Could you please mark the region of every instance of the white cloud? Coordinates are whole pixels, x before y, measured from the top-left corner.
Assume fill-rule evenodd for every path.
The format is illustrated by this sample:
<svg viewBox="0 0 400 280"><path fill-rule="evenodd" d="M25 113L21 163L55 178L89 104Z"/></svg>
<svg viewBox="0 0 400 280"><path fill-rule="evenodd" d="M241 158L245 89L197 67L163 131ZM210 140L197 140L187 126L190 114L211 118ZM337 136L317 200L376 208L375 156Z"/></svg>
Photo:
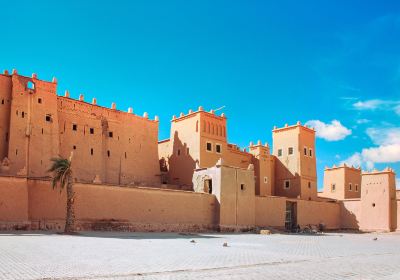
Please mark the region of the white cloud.
<svg viewBox="0 0 400 280"><path fill-rule="evenodd" d="M359 110L374 110L381 106L385 103L385 101L377 99L373 99L375 100L359 101L353 104L353 107Z"/></svg>
<svg viewBox="0 0 400 280"><path fill-rule="evenodd" d="M360 152L355 153L343 162L349 165L360 166L362 165L368 169L373 169L375 163L389 163L400 162L400 127L394 127L390 128L370 128L366 130L367 134L371 139L376 146L376 147L365 148Z"/></svg>
<svg viewBox="0 0 400 280"><path fill-rule="evenodd" d="M388 128L368 128L366 131L367 134L376 145L391 145L396 144L400 145L400 127L390 127Z"/></svg>
<svg viewBox="0 0 400 280"><path fill-rule="evenodd" d="M359 167L362 165L362 159L361 154L357 152L358 153L354 153L353 155L346 159L341 162L342 165L344 163L350 166Z"/></svg>
<svg viewBox="0 0 400 280"><path fill-rule="evenodd" d="M371 110L369 111L380 110L393 111L397 114L400 115L400 100L390 100L374 99L370 99L372 100L358 101L353 104L354 109L359 110Z"/></svg>
<svg viewBox="0 0 400 280"><path fill-rule="evenodd" d="M382 163L391 163L400 161L400 144L395 144L391 145L386 145L364 149L362 151L362 157L365 162Z"/></svg>
<svg viewBox="0 0 400 280"><path fill-rule="evenodd" d="M365 124L370 122L370 120L366 119L359 119L355 122L358 124Z"/></svg>
<svg viewBox="0 0 400 280"><path fill-rule="evenodd" d="M325 123L321 121L317 120L311 120L305 123L307 125L315 128L317 137L324 139L328 141L335 141L342 140L346 137L352 133L352 131L344 126L338 121L334 120L330 123Z"/></svg>

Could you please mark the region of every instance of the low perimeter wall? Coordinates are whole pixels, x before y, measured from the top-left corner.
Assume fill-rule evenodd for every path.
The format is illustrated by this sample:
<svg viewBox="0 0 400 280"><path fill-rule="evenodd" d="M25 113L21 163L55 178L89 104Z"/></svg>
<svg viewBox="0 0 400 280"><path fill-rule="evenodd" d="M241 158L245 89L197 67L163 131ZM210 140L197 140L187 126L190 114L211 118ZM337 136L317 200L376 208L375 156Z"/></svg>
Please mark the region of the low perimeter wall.
<svg viewBox="0 0 400 280"><path fill-rule="evenodd" d="M217 210L219 206L215 196L207 194L180 191L143 188L132 188L101 185L83 184L75 183L74 187L75 193L75 213L77 230L115 230L138 231L204 231L216 229L218 224ZM11 229L29 224L28 228L35 229L54 229L59 230L63 229L65 221L65 214L66 196L65 191L53 190L49 181L34 180L0 177L0 220L3 228Z"/></svg>
<svg viewBox="0 0 400 280"><path fill-rule="evenodd" d="M310 224L315 225L321 223L325 224L327 229L340 229L340 207L339 203L310 201L295 199L290 199L282 197L256 197L256 226L265 227L265 226L281 228L285 228L285 219L286 201L297 202L297 223L302 227Z"/></svg>

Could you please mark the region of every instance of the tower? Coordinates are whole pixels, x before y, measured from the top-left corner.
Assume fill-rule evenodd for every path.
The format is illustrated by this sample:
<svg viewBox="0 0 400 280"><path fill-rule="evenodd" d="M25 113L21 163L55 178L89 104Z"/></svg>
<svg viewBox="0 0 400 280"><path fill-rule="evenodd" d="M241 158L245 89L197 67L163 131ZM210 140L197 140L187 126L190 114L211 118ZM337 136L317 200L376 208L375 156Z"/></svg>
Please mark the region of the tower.
<svg viewBox="0 0 400 280"><path fill-rule="evenodd" d="M301 198L307 200L317 200L317 182L316 167L315 144L315 131L307 126L303 126L299 121L296 125L288 126L287 124L282 128L278 128L274 127L273 131L273 154L276 158L275 171L275 195L280 196Z"/></svg>
<svg viewBox="0 0 400 280"><path fill-rule="evenodd" d="M255 194L261 196L269 196L274 195L275 174L274 173L274 157L270 153L270 149L268 144L262 145L261 140L255 145L252 144L254 143L250 143L249 151L253 156L252 161L254 166L255 180Z"/></svg>
<svg viewBox="0 0 400 280"><path fill-rule="evenodd" d="M328 198L340 200L349 199L355 199L360 198L361 194L361 168L348 167L345 163L340 166L334 166L331 168L325 168L324 173L324 187L322 196Z"/></svg>
<svg viewBox="0 0 400 280"><path fill-rule="evenodd" d="M371 172L366 172L362 173L361 211L360 225L360 229L366 231L372 230L385 231L393 231L396 227L397 221L397 204L396 197L395 174L393 170L389 168L384 169L386 170L380 171L375 170Z"/></svg>

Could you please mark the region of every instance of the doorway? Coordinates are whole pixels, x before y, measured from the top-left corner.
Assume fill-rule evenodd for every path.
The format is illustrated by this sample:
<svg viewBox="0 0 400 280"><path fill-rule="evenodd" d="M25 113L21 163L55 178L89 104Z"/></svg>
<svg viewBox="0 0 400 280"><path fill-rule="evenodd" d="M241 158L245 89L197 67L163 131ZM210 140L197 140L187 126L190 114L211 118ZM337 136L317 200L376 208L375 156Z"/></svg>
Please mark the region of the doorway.
<svg viewBox="0 0 400 280"><path fill-rule="evenodd" d="M212 194L212 179L208 179L204 180L204 192L207 193Z"/></svg>
<svg viewBox="0 0 400 280"><path fill-rule="evenodd" d="M285 229L289 231L296 229L297 225L297 202L288 201L286 202L285 221Z"/></svg>

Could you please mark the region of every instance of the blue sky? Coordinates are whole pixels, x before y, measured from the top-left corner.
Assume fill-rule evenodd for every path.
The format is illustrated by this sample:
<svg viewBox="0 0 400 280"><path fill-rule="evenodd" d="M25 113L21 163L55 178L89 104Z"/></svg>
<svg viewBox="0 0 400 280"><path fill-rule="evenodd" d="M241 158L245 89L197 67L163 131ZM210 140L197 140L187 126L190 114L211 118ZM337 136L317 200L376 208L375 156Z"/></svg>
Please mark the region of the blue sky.
<svg viewBox="0 0 400 280"><path fill-rule="evenodd" d="M271 142L271 130L274 125L294 124L298 120L315 125L318 133L317 146L319 185L322 185L323 168L344 161L368 168L382 168L389 165L400 175L400 1L154 1L141 1L34 1L5 1L0 10L2 25L0 40L0 68L9 69L17 68L20 74L31 75L34 71L42 79L58 78L60 95L67 88L76 99L83 92L87 101L96 96L100 105L109 106L114 101L122 111L132 106L137 114L146 112L160 117L160 139L168 138L171 116L202 106L209 109L225 106L224 111L228 117L228 136L230 141L244 147L251 141L261 140Z"/></svg>

